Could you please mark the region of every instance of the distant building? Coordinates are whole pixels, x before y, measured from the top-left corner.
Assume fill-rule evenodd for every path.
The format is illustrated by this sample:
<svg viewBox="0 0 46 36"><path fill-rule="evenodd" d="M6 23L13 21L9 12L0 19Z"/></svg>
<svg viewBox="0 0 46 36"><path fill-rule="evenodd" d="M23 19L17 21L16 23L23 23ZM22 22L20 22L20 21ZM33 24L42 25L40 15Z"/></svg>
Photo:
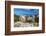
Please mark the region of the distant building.
<svg viewBox="0 0 46 36"><path fill-rule="evenodd" d="M21 15L19 19L21 22L33 22L33 17L31 16Z"/></svg>
<svg viewBox="0 0 46 36"><path fill-rule="evenodd" d="M21 15L19 19L21 22L26 22L26 16Z"/></svg>

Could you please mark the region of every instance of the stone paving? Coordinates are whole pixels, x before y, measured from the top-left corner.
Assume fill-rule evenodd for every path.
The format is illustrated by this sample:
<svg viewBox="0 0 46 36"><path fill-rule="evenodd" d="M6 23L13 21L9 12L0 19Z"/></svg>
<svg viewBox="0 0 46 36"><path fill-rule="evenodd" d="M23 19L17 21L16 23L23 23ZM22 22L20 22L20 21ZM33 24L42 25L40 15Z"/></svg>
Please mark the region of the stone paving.
<svg viewBox="0 0 46 36"><path fill-rule="evenodd" d="M34 23L26 23L20 22L16 22L14 26L15 27L34 27Z"/></svg>

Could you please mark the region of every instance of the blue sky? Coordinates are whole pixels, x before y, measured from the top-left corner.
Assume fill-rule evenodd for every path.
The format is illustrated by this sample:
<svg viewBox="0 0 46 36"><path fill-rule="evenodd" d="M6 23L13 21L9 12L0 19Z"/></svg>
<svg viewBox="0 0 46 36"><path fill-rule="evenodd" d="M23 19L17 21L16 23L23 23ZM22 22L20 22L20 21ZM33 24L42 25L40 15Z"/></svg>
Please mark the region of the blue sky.
<svg viewBox="0 0 46 36"><path fill-rule="evenodd" d="M21 14L19 15L23 14L21 15L25 14L26 16L26 14L31 15L35 15L39 14L39 9L28 9L18 8L14 8L14 14Z"/></svg>

